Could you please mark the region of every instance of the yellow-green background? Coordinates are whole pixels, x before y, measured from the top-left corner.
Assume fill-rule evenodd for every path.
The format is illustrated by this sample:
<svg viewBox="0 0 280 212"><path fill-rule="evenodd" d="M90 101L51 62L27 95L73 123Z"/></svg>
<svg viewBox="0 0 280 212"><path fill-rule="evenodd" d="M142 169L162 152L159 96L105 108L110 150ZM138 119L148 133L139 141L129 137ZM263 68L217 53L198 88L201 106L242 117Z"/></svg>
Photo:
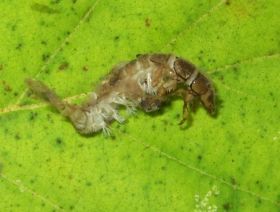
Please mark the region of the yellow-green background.
<svg viewBox="0 0 280 212"><path fill-rule="evenodd" d="M141 1L115 0L0 0L0 198L0 211L195 211L207 211L207 207L196 208L195 194L202 198L215 186L220 194L210 196L207 206L216 206L219 211L280 211L280 110L279 106L280 94L279 66L280 34L279 14L280 0L207 0L203 1L191 0L145 0ZM114 136L106 139L101 133L91 137L84 137L78 134L69 122L64 119L50 107L26 95L25 77L40 79L53 88L64 98L75 96L72 101L80 101L81 94L91 91L114 64L134 58L136 54L147 52L168 52L189 59L204 71L214 83L219 101L217 118L211 118L201 107L192 115L193 121L189 128L181 129L179 125L183 101L175 100L159 113L151 116L142 112L129 118L124 125L114 123L111 128Z"/></svg>

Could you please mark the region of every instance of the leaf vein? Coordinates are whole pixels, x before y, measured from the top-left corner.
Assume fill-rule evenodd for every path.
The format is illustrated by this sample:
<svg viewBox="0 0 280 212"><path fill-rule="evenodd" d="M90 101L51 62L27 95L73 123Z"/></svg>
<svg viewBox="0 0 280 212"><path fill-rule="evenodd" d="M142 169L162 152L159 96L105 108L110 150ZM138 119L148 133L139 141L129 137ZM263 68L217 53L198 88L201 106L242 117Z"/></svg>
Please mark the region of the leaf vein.
<svg viewBox="0 0 280 212"><path fill-rule="evenodd" d="M34 77L35 78L37 78L41 73L47 69L47 68L53 61L59 53L59 52L63 50L63 49L67 44L73 35L74 34L78 31L82 24L89 18L100 1L101 0L96 0L93 4L82 17L72 31L63 41L58 48L54 50L54 51L50 56L43 66L40 69ZM29 89L25 89L19 96L19 97L16 101L17 106L19 104L25 96L28 90Z"/></svg>
<svg viewBox="0 0 280 212"><path fill-rule="evenodd" d="M7 182L17 187L20 191L24 193L25 192L30 194L34 197L38 198L39 199L45 203L51 206L55 209L60 210L64 210L56 203L55 203L51 200L29 188L23 184L20 180L13 180L7 177L6 175L0 174L0 177L6 181Z"/></svg>
<svg viewBox="0 0 280 212"><path fill-rule="evenodd" d="M176 35L175 36L171 41L166 44L163 48L168 48L170 46L176 45L175 44L178 38L182 36L185 33L190 31L201 22L203 21L209 16L220 8L225 2L225 0L221 0L221 1L216 4L216 5L211 8L205 13L196 19L188 28L184 29Z"/></svg>
<svg viewBox="0 0 280 212"><path fill-rule="evenodd" d="M238 66L242 64L255 64L259 62L261 62L265 60L276 59L278 59L280 55L280 53L276 53L274 54L264 55L258 56L251 58L249 58L239 61L229 64L223 65L224 66L214 68L208 72L211 75L215 73L227 70L234 67Z"/></svg>
<svg viewBox="0 0 280 212"><path fill-rule="evenodd" d="M180 165L193 171L201 175L205 176L221 183L229 187L233 190L243 192L248 194L252 196L271 203L279 207L280 205L280 204L274 201L269 198L262 196L254 192L236 185L234 185L231 183L205 171L201 169L195 167L163 151L156 147L146 143L138 139L137 139L130 135L127 135L128 137L136 142L141 144L145 146L145 148L148 147L147 149L150 149L155 152L158 153L168 159L175 162Z"/></svg>

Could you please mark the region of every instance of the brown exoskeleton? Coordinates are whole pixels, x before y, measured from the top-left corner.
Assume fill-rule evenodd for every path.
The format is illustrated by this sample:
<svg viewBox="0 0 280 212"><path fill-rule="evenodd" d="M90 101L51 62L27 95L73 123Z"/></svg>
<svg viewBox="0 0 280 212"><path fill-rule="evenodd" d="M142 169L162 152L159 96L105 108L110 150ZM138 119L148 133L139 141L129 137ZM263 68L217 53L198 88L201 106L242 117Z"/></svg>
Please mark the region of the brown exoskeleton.
<svg viewBox="0 0 280 212"><path fill-rule="evenodd" d="M138 55L136 59L130 62L119 65L113 68L104 81L102 81L96 92L92 94L88 101L81 106L73 105L61 100L54 92L41 82L29 79L27 83L30 89L36 94L48 101L64 115L69 118L77 130L83 134L89 134L101 130L105 133L109 134L109 129L106 125L115 119L119 122L123 122L124 118L120 116L117 109L119 105L125 106L130 111L140 108L147 112L155 111L159 109L164 102L168 101L170 96L179 96L183 98L184 102L182 124L188 118L189 110L189 106L195 98L198 98L207 111L213 115L215 108L215 93L212 85L208 79L191 63L183 59L170 54L146 54L144 55Z"/></svg>

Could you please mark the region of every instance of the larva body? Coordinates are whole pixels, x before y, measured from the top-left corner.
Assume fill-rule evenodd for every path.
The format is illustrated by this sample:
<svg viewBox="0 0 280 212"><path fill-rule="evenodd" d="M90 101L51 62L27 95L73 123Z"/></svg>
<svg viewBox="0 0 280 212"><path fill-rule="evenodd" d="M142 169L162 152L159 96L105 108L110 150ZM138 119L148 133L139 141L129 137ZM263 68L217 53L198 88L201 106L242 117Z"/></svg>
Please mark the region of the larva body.
<svg viewBox="0 0 280 212"><path fill-rule="evenodd" d="M90 134L102 130L107 134L109 133L108 124L115 119L119 122L123 122L124 118L119 115L118 110L119 106L125 106L129 112L139 108L147 112L158 110L163 103L167 101L170 96L179 96L183 98L184 102L183 118L182 123L187 119L189 109L189 105L197 96L209 113L214 113L214 90L209 80L197 70L195 66L187 61L170 54L147 54L138 56L135 60L114 67L105 79L91 96L87 102L81 106L71 105L63 101L51 90L40 81L31 80L27 80L30 89L36 94L48 101L55 107L65 116L69 118L77 130L82 134Z"/></svg>

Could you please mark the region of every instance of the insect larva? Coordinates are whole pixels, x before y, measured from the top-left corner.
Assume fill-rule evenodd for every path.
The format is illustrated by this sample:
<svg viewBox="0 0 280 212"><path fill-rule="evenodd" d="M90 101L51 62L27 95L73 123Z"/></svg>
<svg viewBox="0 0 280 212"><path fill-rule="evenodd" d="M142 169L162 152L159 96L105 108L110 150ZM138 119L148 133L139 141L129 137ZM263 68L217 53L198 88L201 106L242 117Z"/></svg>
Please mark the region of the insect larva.
<svg viewBox="0 0 280 212"><path fill-rule="evenodd" d="M106 134L110 134L108 124L114 120L122 123L125 119L119 115L118 110L119 106L124 106L129 111L134 111L137 107L147 112L157 111L171 96L181 96L184 102L183 111L183 118L180 124L184 123L188 117L190 104L197 98L209 113L213 115L215 108L215 93L212 85L208 79L191 63L183 59L170 54L146 54L144 55L138 55L137 58L127 63L121 64L113 68L106 78L101 83L98 87L95 93L92 94L88 101L80 106L67 103L60 98L42 82L30 79L26 80L28 86L34 93L47 101L57 109L61 114L70 119L77 130L82 134L90 134L102 130Z"/></svg>

